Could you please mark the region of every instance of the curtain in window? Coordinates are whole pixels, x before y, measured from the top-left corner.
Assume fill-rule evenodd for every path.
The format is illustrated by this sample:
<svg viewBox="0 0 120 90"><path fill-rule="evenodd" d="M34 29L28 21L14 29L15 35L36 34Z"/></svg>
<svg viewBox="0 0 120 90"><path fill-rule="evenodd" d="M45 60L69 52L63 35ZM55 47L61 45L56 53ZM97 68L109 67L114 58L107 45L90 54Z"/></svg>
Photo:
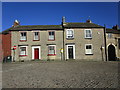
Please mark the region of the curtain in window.
<svg viewBox="0 0 120 90"><path fill-rule="evenodd" d="M48 50L49 48L48 52L49 50L48 54L55 54L55 50L54 46L48 46Z"/></svg>
<svg viewBox="0 0 120 90"><path fill-rule="evenodd" d="M26 55L26 47L20 47L20 55Z"/></svg>

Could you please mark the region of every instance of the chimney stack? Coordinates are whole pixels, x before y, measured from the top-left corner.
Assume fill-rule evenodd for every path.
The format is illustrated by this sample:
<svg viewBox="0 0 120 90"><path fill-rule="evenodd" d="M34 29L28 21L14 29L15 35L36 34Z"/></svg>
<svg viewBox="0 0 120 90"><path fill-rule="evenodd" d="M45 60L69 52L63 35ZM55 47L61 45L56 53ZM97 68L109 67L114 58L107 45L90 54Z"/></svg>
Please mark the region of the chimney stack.
<svg viewBox="0 0 120 90"><path fill-rule="evenodd" d="M15 20L14 23L15 24L11 26L15 27L20 25L20 22L17 20Z"/></svg>
<svg viewBox="0 0 120 90"><path fill-rule="evenodd" d="M113 26L112 29L117 30L119 29L119 26L117 25L115 26Z"/></svg>
<svg viewBox="0 0 120 90"><path fill-rule="evenodd" d="M93 22L89 19L85 22L87 23L91 23Z"/></svg>

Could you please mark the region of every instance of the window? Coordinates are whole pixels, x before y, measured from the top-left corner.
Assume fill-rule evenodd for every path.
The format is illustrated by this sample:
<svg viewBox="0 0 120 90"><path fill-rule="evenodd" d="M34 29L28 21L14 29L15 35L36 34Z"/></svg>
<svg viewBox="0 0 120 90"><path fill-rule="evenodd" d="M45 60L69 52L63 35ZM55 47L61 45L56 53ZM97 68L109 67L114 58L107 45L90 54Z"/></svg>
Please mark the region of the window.
<svg viewBox="0 0 120 90"><path fill-rule="evenodd" d="M93 48L91 44L86 44L85 47L85 54L93 54Z"/></svg>
<svg viewBox="0 0 120 90"><path fill-rule="evenodd" d="M26 51L27 47L26 46L22 46L18 49L20 49L20 56L26 56L27 55Z"/></svg>
<svg viewBox="0 0 120 90"><path fill-rule="evenodd" d="M21 32L20 35L20 40L27 40L27 37L26 32Z"/></svg>
<svg viewBox="0 0 120 90"><path fill-rule="evenodd" d="M91 29L85 29L85 38L92 38L92 33Z"/></svg>
<svg viewBox="0 0 120 90"><path fill-rule="evenodd" d="M66 33L66 38L69 39L73 39L74 37L74 30L72 29L68 29Z"/></svg>
<svg viewBox="0 0 120 90"><path fill-rule="evenodd" d="M108 38L112 38L112 33L108 33Z"/></svg>
<svg viewBox="0 0 120 90"><path fill-rule="evenodd" d="M56 55L56 49L55 45L49 45L48 48L48 55Z"/></svg>
<svg viewBox="0 0 120 90"><path fill-rule="evenodd" d="M39 40L39 32L34 32L34 40Z"/></svg>
<svg viewBox="0 0 120 90"><path fill-rule="evenodd" d="M55 32L53 31L49 31L49 40L55 40Z"/></svg>

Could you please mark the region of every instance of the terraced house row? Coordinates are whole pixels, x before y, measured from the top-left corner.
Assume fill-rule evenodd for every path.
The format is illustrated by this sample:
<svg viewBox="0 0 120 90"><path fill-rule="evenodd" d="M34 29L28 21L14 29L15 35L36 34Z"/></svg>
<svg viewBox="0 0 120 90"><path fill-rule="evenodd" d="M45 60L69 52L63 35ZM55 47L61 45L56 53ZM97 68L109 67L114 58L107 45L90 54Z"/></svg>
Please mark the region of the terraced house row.
<svg viewBox="0 0 120 90"><path fill-rule="evenodd" d="M114 27L114 30L112 29L109 30L102 26L92 23L91 20L88 20L84 23L73 23L65 22L65 18L63 16L61 25L28 25L26 26L22 25L21 26L17 20L15 21L13 26L7 30L11 35L11 55L13 58L12 60L18 61L35 60L67 60L71 59L80 60L91 60L100 61L115 60L119 59L120 55L120 38L120 32L118 28ZM112 37L112 33L114 37ZM113 32L115 31L116 33Z"/></svg>

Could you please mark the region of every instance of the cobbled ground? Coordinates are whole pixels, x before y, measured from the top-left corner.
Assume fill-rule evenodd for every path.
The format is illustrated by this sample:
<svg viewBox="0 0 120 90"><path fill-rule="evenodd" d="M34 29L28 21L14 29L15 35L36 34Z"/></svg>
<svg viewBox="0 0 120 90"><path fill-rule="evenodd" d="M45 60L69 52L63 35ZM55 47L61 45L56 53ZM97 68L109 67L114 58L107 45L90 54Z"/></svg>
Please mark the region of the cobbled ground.
<svg viewBox="0 0 120 90"><path fill-rule="evenodd" d="M118 86L118 63L120 62L108 62L82 61L32 61L30 62L22 62L8 63L4 63L2 66L2 87L5 88L117 88Z"/></svg>

